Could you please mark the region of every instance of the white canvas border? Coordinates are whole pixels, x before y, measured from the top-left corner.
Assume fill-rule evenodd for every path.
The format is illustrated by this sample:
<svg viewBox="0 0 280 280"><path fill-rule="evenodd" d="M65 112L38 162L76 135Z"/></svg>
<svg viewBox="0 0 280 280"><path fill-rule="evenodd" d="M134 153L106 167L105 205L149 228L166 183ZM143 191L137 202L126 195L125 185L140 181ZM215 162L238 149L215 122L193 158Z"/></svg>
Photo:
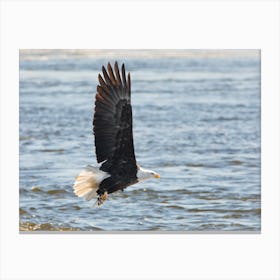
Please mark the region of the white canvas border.
<svg viewBox="0 0 280 280"><path fill-rule="evenodd" d="M279 114L280 110L279 105L279 1L273 1L165 1L142 2L78 1L12 1L1 1L1 207L1 279L8 279L254 279L279 279L279 232L280 210L279 212ZM262 233L258 235L229 234L225 235L137 235L98 235L62 234L20 235L18 231L18 51L22 48L131 48L241 49L262 49Z"/></svg>

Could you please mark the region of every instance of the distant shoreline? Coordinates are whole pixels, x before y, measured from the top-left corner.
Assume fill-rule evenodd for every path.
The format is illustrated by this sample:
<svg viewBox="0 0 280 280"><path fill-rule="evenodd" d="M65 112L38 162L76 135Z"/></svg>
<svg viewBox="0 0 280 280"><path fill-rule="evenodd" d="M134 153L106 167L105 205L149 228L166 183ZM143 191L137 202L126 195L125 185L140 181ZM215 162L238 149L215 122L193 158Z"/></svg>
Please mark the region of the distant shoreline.
<svg viewBox="0 0 280 280"><path fill-rule="evenodd" d="M246 58L246 57L251 58L253 57L258 58L260 55L260 50L256 49L187 49L120 49L115 49L117 50L109 49L21 49L19 52L20 60L32 60L36 57L36 60L59 59L68 58L78 58L89 57L102 58L107 57L108 59L117 57L138 58L144 57L149 58L219 58L235 57Z"/></svg>

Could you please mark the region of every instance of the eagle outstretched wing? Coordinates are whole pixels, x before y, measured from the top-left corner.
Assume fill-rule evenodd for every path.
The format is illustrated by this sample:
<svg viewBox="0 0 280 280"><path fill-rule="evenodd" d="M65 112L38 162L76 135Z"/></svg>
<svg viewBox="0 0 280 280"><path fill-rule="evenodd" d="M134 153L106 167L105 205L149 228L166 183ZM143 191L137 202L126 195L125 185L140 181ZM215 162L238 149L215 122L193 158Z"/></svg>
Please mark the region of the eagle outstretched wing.
<svg viewBox="0 0 280 280"><path fill-rule="evenodd" d="M108 73L103 65L102 70L104 78L99 74L98 78L100 85L97 86L97 90L95 102L95 109L93 123L93 130L95 138L95 144L97 161L98 163L103 162L100 169L111 174L111 181L114 177L114 182L118 182L118 177L124 179L125 177L130 178L136 178L137 167L135 157L133 139L132 122L131 93L131 89L130 72L126 78L124 63L121 69L121 76L117 62L116 62L114 66L114 72L109 62L107 67Z"/></svg>

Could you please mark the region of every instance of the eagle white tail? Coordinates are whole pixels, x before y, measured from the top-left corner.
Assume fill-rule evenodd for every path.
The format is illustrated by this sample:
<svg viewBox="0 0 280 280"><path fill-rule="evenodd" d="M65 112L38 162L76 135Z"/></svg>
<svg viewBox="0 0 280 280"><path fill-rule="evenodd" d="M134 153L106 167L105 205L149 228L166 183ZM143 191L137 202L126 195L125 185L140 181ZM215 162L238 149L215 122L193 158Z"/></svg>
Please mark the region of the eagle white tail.
<svg viewBox="0 0 280 280"><path fill-rule="evenodd" d="M75 181L73 186L74 192L78 197L83 197L88 201L92 199L97 196L97 191L100 184L104 179L110 176L108 173L102 171L97 168L91 166L87 166L86 170L81 171L79 175L75 177Z"/></svg>

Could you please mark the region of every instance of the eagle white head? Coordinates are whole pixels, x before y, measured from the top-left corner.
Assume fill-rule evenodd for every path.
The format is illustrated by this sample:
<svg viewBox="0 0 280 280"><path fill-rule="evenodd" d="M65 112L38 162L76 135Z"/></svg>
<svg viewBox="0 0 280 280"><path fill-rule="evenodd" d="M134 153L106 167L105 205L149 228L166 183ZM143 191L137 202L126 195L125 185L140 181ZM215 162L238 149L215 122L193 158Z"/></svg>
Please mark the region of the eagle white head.
<svg viewBox="0 0 280 280"><path fill-rule="evenodd" d="M160 178L160 175L154 171L153 170L145 169L139 166L137 173L137 175L136 175L139 181L139 182L149 179L156 178Z"/></svg>

